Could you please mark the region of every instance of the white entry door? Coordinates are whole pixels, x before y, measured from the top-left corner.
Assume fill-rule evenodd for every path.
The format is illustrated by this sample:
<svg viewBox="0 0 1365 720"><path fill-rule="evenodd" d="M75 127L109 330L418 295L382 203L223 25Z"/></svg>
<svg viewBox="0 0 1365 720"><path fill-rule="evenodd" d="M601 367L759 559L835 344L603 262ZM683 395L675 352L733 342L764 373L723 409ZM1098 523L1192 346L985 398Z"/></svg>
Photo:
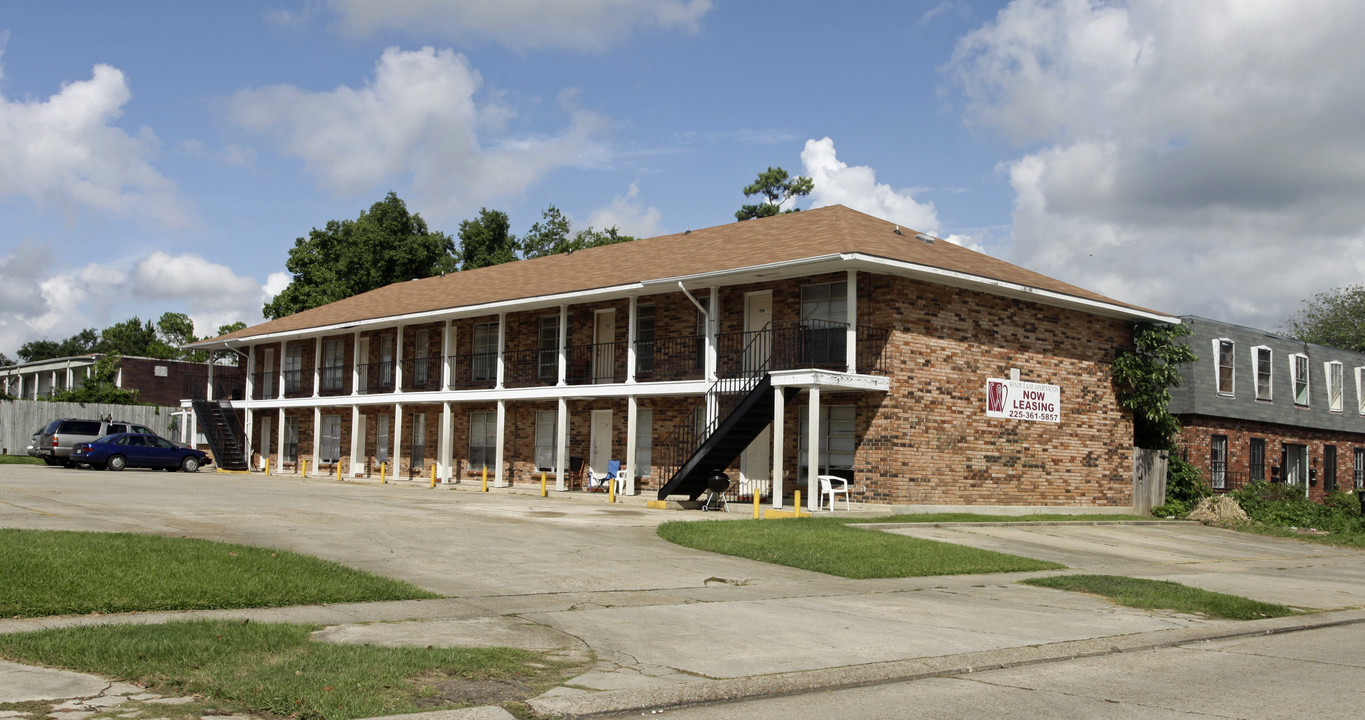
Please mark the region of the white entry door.
<svg viewBox="0 0 1365 720"><path fill-rule="evenodd" d="M260 462L260 469L264 469L265 465L269 460L272 435L272 418L270 414L264 414L259 418L260 436L259 450Z"/></svg>
<svg viewBox="0 0 1365 720"><path fill-rule="evenodd" d="M606 474L608 464L611 459L612 439L612 412L609 408L601 410L593 410L591 416L589 469L592 474L598 476Z"/></svg>
<svg viewBox="0 0 1365 720"><path fill-rule="evenodd" d="M745 294L745 344L747 351L745 365L746 369L755 370L761 367L771 353L771 334L758 335L772 321L772 294L770 290Z"/></svg>
<svg viewBox="0 0 1365 720"><path fill-rule="evenodd" d="M597 311L595 315L595 323L593 363L593 375L595 383L610 383L614 381L616 328L615 321L615 309Z"/></svg>

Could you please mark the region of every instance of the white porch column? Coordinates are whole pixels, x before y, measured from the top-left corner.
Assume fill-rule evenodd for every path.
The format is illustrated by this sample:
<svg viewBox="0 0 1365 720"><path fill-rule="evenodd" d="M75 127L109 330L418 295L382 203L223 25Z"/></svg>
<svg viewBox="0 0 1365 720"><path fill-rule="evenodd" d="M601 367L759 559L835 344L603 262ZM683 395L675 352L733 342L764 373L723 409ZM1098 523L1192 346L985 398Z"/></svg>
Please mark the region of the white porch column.
<svg viewBox="0 0 1365 720"><path fill-rule="evenodd" d="M352 371L351 394L354 396L359 394L360 390L360 369L363 363L368 363L368 358L361 358L360 354L361 338L360 330L356 330L353 334L352 345L352 354L353 358L352 367ZM353 459L353 468L354 466L354 457Z"/></svg>
<svg viewBox="0 0 1365 720"><path fill-rule="evenodd" d="M705 370L705 378L708 382L712 382L716 379L718 356L716 345L717 340L719 309L718 305L719 297L717 287L713 286L709 288L709 296L708 309L706 315L706 322L705 345L706 349Z"/></svg>
<svg viewBox="0 0 1365 720"><path fill-rule="evenodd" d="M812 386L809 391L808 441L807 468L806 507L811 510L816 509L818 501L817 496L818 491L819 453L820 424L819 420L820 398L820 387Z"/></svg>
<svg viewBox="0 0 1365 720"><path fill-rule="evenodd" d="M504 387L505 373L505 362L504 358L506 334L506 312L498 314L498 337L497 352L496 381L495 386L500 389ZM500 419L499 426L501 429L501 415L502 409L500 400ZM501 453L501 441L497 452ZM499 477L501 477L501 465L499 468ZM499 430L499 438L501 438L501 430Z"/></svg>
<svg viewBox="0 0 1365 720"><path fill-rule="evenodd" d="M568 316L568 304L560 305L560 312L558 330L558 363L557 386L563 386L567 384L567 357L566 352ZM561 485L558 489L563 490L562 479L563 459L561 458L557 465L560 469ZM562 421L564 401L560 401Z"/></svg>
<svg viewBox="0 0 1365 720"><path fill-rule="evenodd" d="M245 382L244 399L255 399L255 386L254 379L256 352L256 346L248 346L245 376ZM248 449L248 462L250 457L250 452Z"/></svg>
<svg viewBox="0 0 1365 720"><path fill-rule="evenodd" d="M286 432L286 415L284 407L278 410L278 419L276 432L277 436L276 450L279 461L276 465L276 474L280 474L281 467L283 463Z"/></svg>
<svg viewBox="0 0 1365 720"><path fill-rule="evenodd" d="M626 465L627 477L624 494L635 495L635 480L638 475L637 468L637 431L638 401L636 396L630 394L627 398L627 427L626 450ZM634 307L634 298L632 298L632 316Z"/></svg>
<svg viewBox="0 0 1365 720"><path fill-rule="evenodd" d="M627 364L626 383L635 383L636 362L637 320L638 298L634 295L629 298L628 321ZM633 460L631 465L633 469ZM633 470L631 476L633 477Z"/></svg>
<svg viewBox="0 0 1365 720"><path fill-rule="evenodd" d="M507 487L506 479L504 475L504 451L505 439L506 405L505 400L499 399L497 405L495 461L496 465L495 476L495 487ZM500 329L499 356L501 357L502 338ZM501 384L501 360L499 368L499 384Z"/></svg>
<svg viewBox="0 0 1365 720"><path fill-rule="evenodd" d="M444 402L442 407L441 424L438 443L439 467L440 478L442 483L450 483L453 477L453 468L451 467L453 451L453 421L452 406L450 402Z"/></svg>
<svg viewBox="0 0 1365 720"><path fill-rule="evenodd" d="M353 405L351 416L351 435L349 467L351 477L359 477L362 461L364 439L358 431L361 423L361 411L359 405Z"/></svg>
<svg viewBox="0 0 1365 720"><path fill-rule="evenodd" d="M210 361L207 367L206 400L210 401L214 400L213 391L214 363Z"/></svg>
<svg viewBox="0 0 1365 720"><path fill-rule="evenodd" d="M397 479L401 462L402 438L402 413L403 405L397 402L394 406L394 415L392 445L392 452L390 456L389 469L389 477Z"/></svg>
<svg viewBox="0 0 1365 720"><path fill-rule="evenodd" d="M321 337L314 338L314 352L313 375L313 396L316 397L320 396L321 384L321 374L322 348L323 342Z"/></svg>
<svg viewBox="0 0 1365 720"><path fill-rule="evenodd" d="M857 272L850 269L847 273L846 311L846 352L847 372L856 374L857 370L856 350L857 346Z"/></svg>
<svg viewBox="0 0 1365 720"><path fill-rule="evenodd" d="M454 344L454 334L455 330L452 320L448 319L445 323L442 342L442 371L441 390L447 390L453 386L452 359ZM449 405L447 402L443 417L449 417ZM448 466L448 455L447 460L442 463ZM444 479L449 479L447 474Z"/></svg>
<svg viewBox="0 0 1365 720"><path fill-rule="evenodd" d="M557 403L556 440L556 491L566 491L566 474L568 462L568 450L567 446L568 430L567 400L561 396ZM563 381L563 355L561 350L561 384Z"/></svg>
<svg viewBox="0 0 1365 720"><path fill-rule="evenodd" d="M198 448L197 437L197 413L190 409L187 413L188 420L187 424L189 429L190 436L187 442L192 448Z"/></svg>
<svg viewBox="0 0 1365 720"><path fill-rule="evenodd" d="M396 331L394 358L394 392L399 393L403 392L403 348L404 326L398 325Z"/></svg>
<svg viewBox="0 0 1365 720"><path fill-rule="evenodd" d="M314 474L318 474L320 458L321 433L322 429L321 424L321 406L315 406L313 412L313 423L311 459L310 468L314 470Z"/></svg>
<svg viewBox="0 0 1365 720"><path fill-rule="evenodd" d="M251 461L254 443L253 441L254 411L246 409L244 413L244 452L249 472L251 468Z"/></svg>
<svg viewBox="0 0 1365 720"><path fill-rule="evenodd" d="M784 451L785 407L785 398L782 387L774 387L772 439L772 507L780 510L783 506Z"/></svg>

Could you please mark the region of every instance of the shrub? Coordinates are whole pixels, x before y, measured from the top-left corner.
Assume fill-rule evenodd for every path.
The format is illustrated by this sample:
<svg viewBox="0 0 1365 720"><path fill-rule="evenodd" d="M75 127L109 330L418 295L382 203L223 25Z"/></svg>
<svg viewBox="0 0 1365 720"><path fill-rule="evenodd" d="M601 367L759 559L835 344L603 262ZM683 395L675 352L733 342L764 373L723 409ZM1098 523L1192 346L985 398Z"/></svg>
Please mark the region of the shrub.
<svg viewBox="0 0 1365 720"><path fill-rule="evenodd" d="M1158 517L1183 517L1188 513L1189 509L1188 505L1181 500L1169 499L1163 504L1152 508L1151 515Z"/></svg>
<svg viewBox="0 0 1365 720"><path fill-rule="evenodd" d="M1342 490L1330 493L1325 497L1323 505L1335 511L1350 517L1361 517L1361 503L1355 492L1348 490Z"/></svg>
<svg viewBox="0 0 1365 720"><path fill-rule="evenodd" d="M1253 521L1277 527L1313 528L1334 532L1359 530L1361 523L1358 501L1350 493L1340 492L1328 495L1324 504L1316 504L1305 497L1301 486L1269 483L1255 481L1231 494Z"/></svg>
<svg viewBox="0 0 1365 720"><path fill-rule="evenodd" d="M1196 504L1205 497L1212 495L1212 488L1204 482L1201 473L1176 452L1170 452L1168 460L1166 498L1168 503L1173 500L1181 501L1187 508Z"/></svg>

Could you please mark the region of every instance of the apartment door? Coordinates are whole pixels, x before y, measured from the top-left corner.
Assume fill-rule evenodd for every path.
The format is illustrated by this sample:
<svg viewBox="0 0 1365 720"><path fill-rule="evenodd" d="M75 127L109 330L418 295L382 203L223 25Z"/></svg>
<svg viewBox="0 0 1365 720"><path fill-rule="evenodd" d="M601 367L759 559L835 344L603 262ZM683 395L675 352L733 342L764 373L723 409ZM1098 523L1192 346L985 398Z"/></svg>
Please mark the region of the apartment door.
<svg viewBox="0 0 1365 720"><path fill-rule="evenodd" d="M614 309L600 310L595 313L595 322L593 364L593 375L595 383L609 383L614 381L616 324Z"/></svg>
<svg viewBox="0 0 1365 720"><path fill-rule="evenodd" d="M745 346L746 350L745 363L746 370L755 371L763 367L771 353L772 341L771 333L759 334L772 320L772 294L770 290L745 294Z"/></svg>
<svg viewBox="0 0 1365 720"><path fill-rule="evenodd" d="M592 474L599 476L605 474L611 457L612 441L612 411L608 409L592 410L591 416L590 439L589 469Z"/></svg>
<svg viewBox="0 0 1365 720"><path fill-rule="evenodd" d="M1308 493L1308 462L1306 445L1296 444L1284 444L1283 449L1283 457L1284 479L1286 484L1301 486L1306 497Z"/></svg>
<svg viewBox="0 0 1365 720"><path fill-rule="evenodd" d="M258 445L259 451L259 466L262 470L268 461L270 454L271 441L273 436L272 431L272 416L263 412L259 418L259 441Z"/></svg>
<svg viewBox="0 0 1365 720"><path fill-rule="evenodd" d="M360 476L361 470L367 463L368 459L368 455L365 450L367 434L367 416L361 412L355 421L355 425L352 430L352 436L358 440L353 441L353 446L358 445L359 459L360 466L352 466L350 473L354 476Z"/></svg>

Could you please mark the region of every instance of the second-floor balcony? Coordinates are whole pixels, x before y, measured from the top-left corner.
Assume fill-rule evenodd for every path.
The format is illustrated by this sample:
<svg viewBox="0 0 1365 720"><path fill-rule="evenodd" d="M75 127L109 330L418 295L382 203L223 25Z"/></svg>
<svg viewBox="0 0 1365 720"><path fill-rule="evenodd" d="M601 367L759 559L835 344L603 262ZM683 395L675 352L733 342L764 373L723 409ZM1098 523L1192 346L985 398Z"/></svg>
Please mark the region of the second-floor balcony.
<svg viewBox="0 0 1365 720"><path fill-rule="evenodd" d="M560 353L552 349L520 349L403 359L348 366L326 366L318 369L316 394L327 398L355 394L417 393L450 390L492 389L498 387L500 361L503 388L549 387L560 384ZM760 353L771 360L763 365L772 370L815 369L845 372L848 368L849 327L842 323L808 320L781 326L768 326L759 331L718 333L714 336L715 370L732 366L743 354ZM704 334L643 339L635 342L633 381L643 383L704 379L708 360L708 343ZM563 384L577 386L626 382L630 374L630 344L624 341L567 346L563 352ZM257 399L275 399L281 386L287 399L315 395L313 372L290 370L279 372L256 372L252 396ZM853 370L862 374L884 374L882 353L890 333L886 328L856 326Z"/></svg>

